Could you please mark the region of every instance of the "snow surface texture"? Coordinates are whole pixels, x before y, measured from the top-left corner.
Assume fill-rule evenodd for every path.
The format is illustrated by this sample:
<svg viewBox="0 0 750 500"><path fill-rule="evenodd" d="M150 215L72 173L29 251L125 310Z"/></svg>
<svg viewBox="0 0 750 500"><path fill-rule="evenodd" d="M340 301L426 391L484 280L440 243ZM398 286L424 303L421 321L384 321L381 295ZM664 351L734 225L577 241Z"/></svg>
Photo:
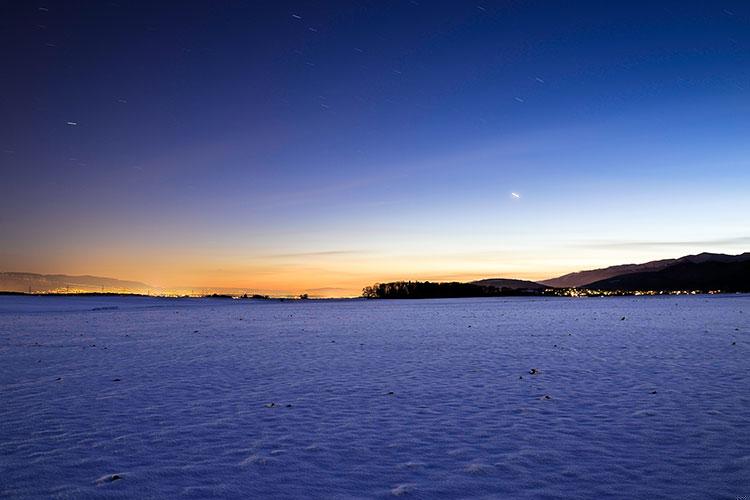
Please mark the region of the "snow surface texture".
<svg viewBox="0 0 750 500"><path fill-rule="evenodd" d="M693 297L550 299L513 298L409 301L306 301L284 302L112 298L0 297L0 497L279 498L618 498L735 498L750 495L750 296L697 296Z"/></svg>

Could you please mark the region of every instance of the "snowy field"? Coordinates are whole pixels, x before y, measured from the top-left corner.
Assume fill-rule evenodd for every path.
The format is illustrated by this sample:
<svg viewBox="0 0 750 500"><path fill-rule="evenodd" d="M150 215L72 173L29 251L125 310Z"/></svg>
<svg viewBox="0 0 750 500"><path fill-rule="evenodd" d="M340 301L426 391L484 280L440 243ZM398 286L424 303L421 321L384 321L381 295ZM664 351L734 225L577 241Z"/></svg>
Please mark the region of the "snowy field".
<svg viewBox="0 0 750 500"><path fill-rule="evenodd" d="M71 498L387 498L397 494L409 498L750 498L750 296L719 296L565 299L508 298L407 301L313 301L277 302L185 299L20 297L0 296L0 497Z"/></svg>

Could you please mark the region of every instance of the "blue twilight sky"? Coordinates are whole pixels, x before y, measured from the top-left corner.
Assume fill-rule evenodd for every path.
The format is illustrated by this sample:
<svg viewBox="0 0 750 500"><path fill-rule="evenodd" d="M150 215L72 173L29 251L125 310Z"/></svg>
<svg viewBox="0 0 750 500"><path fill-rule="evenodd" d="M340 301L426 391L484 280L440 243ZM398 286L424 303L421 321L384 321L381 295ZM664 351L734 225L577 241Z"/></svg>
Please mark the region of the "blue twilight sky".
<svg viewBox="0 0 750 500"><path fill-rule="evenodd" d="M407 1L288 2L280 1L131 2L3 1L0 8L0 173L0 270L97 274L145 281L160 286L240 287L275 292L313 291L325 295L350 294L372 281L396 279L464 279L499 276L539 279L580 269L708 251L736 253L750 249L750 6L743 1L675 2Z"/></svg>

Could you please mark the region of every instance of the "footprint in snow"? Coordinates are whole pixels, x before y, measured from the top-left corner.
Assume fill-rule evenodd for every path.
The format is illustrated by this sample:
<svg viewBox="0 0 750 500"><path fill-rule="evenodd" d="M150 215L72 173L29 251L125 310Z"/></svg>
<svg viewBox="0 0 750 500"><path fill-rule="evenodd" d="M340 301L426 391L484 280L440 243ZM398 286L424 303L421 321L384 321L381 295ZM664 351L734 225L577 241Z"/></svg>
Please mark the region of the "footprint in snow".
<svg viewBox="0 0 750 500"><path fill-rule="evenodd" d="M113 482L118 481L123 479L123 475L121 474L108 474L104 476L103 476L96 480L96 484L98 485L102 485Z"/></svg>
<svg viewBox="0 0 750 500"><path fill-rule="evenodd" d="M279 408L283 406L283 407L290 408L293 406L290 404L282 405L284 404L278 404L274 402L273 402L263 405L267 408Z"/></svg>

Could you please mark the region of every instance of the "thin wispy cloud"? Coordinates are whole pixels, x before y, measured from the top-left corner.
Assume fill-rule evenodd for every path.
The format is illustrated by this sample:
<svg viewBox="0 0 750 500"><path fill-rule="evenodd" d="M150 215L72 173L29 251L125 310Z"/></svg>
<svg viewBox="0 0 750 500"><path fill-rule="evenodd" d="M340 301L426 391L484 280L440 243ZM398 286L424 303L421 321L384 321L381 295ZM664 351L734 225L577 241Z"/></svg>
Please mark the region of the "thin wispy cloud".
<svg viewBox="0 0 750 500"><path fill-rule="evenodd" d="M697 240L646 241L618 240L605 240L581 242L576 243L572 246L580 247L593 248L630 249L647 249L661 247L685 247L696 246L700 247L723 246L731 246L750 245L750 236L739 237Z"/></svg>
<svg viewBox="0 0 750 500"><path fill-rule="evenodd" d="M311 258L318 257L330 257L351 256L364 255L366 252L359 250L329 250L327 251L297 252L293 253L283 253L262 256L266 258L277 259Z"/></svg>

